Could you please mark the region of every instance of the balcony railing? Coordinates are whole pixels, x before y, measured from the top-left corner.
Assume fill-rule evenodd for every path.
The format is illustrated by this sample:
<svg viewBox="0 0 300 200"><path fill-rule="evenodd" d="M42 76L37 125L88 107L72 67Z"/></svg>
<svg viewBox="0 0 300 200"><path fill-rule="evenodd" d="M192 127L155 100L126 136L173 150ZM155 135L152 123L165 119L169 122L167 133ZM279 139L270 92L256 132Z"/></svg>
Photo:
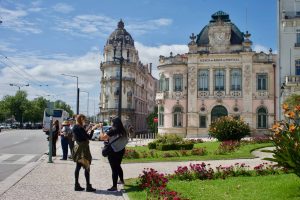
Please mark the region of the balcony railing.
<svg viewBox="0 0 300 200"><path fill-rule="evenodd" d="M294 85L299 85L300 83L300 75L295 75L293 76L286 76L285 79L285 85L289 86Z"/></svg>

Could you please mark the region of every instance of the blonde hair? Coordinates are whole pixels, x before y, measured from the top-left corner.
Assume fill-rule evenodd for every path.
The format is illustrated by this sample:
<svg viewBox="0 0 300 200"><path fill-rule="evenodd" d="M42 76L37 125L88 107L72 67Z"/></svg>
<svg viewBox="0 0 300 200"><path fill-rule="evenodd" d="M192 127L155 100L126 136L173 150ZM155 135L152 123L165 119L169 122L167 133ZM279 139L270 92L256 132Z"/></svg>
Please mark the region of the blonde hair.
<svg viewBox="0 0 300 200"><path fill-rule="evenodd" d="M76 124L78 124L82 126L84 121L86 120L86 116L82 114L78 114L80 115L77 115L76 120Z"/></svg>

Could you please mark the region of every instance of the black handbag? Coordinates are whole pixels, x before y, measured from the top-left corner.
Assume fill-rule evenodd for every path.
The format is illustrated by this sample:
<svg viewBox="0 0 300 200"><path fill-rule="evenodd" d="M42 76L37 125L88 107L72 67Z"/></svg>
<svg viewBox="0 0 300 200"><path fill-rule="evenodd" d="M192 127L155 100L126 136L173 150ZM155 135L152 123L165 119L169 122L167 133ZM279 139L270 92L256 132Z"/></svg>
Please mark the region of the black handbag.
<svg viewBox="0 0 300 200"><path fill-rule="evenodd" d="M106 157L113 152L113 150L111 146L111 144L112 144L117 141L120 137L117 138L111 142L104 142L104 146L102 150L102 156Z"/></svg>

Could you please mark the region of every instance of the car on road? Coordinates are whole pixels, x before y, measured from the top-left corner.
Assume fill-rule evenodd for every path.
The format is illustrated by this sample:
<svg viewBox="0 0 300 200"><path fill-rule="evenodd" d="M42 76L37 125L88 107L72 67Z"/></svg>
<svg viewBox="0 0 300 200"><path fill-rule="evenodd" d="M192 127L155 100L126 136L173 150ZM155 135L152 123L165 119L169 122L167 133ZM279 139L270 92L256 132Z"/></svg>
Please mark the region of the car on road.
<svg viewBox="0 0 300 200"><path fill-rule="evenodd" d="M96 141L100 140L99 137L102 132L104 133L108 131L111 127L112 126L104 126L101 128L99 128L95 130L91 139L94 140L98 140Z"/></svg>

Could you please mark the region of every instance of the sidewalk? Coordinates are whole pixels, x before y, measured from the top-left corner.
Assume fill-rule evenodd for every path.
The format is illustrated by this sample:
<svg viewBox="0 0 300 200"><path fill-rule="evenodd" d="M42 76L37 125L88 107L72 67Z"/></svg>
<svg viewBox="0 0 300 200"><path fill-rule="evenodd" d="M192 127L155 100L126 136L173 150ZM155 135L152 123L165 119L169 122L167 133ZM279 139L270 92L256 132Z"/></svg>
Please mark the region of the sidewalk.
<svg viewBox="0 0 300 200"><path fill-rule="evenodd" d="M74 191L74 174L75 164L72 160L64 161L59 160L62 156L54 157L54 163L47 163L49 157L43 156L40 164L36 166L36 167L2 195L0 193L0 199L7 200L23 199L26 200L49 200L55 199L59 200L70 199L87 199L91 200L95 199L108 200L118 200L125 199L120 191L115 193L106 191L112 184L110 167L107 158L101 157L101 150L102 142L95 141L91 141L90 146L93 159L91 169L91 184L97 189L97 193L77 192ZM177 168L179 166L189 165L191 163L198 163L202 161L194 161L190 162L171 162L149 163L140 163L122 164L125 179L138 177L144 168L153 168L162 173L173 173ZM224 160L217 160L205 161L205 163L210 163L212 167L215 167L221 165L225 166L237 163L244 163L253 167L266 161L260 159L271 155L257 151L253 154L262 158L248 159ZM143 145L151 140L132 141L128 146ZM85 180L83 170L80 171L80 182L83 187L85 187ZM57 154L61 155L61 149L58 149Z"/></svg>

